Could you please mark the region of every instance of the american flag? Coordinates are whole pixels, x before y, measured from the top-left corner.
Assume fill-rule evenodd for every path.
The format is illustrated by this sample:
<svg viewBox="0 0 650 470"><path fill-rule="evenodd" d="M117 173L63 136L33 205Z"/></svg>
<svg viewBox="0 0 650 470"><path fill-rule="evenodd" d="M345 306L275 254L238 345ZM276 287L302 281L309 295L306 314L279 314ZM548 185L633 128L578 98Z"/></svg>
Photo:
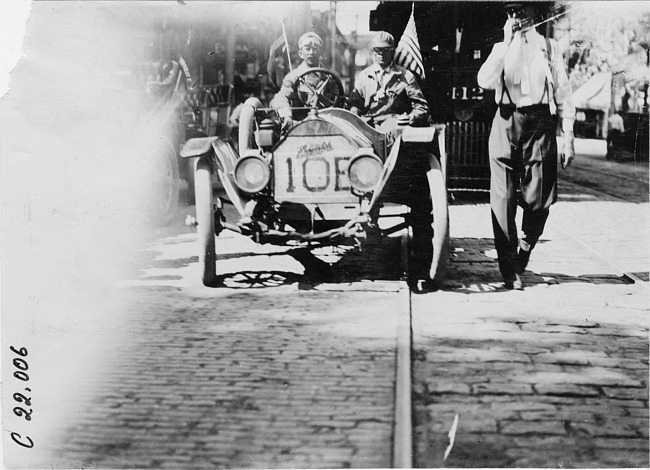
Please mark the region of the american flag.
<svg viewBox="0 0 650 470"><path fill-rule="evenodd" d="M192 51L190 47L192 42L192 29L190 26L185 43L181 46L181 52L178 59L178 62L184 76L187 89L192 89L198 82L198 75L195 71L194 75L192 72L196 70L196 64L193 58ZM180 84L180 81L177 86Z"/></svg>
<svg viewBox="0 0 650 470"><path fill-rule="evenodd" d="M414 5L413 3L410 17L405 29L397 47L394 60L396 64L404 67L409 70L422 79L426 77L421 53L419 45L416 27L414 17Z"/></svg>
<svg viewBox="0 0 650 470"><path fill-rule="evenodd" d="M275 59L277 51L281 46L285 45L285 39L284 35L281 35L275 39L270 48L269 56L267 64L267 73L270 83L275 90L279 90L282 82L282 77L277 76L277 72L275 66Z"/></svg>

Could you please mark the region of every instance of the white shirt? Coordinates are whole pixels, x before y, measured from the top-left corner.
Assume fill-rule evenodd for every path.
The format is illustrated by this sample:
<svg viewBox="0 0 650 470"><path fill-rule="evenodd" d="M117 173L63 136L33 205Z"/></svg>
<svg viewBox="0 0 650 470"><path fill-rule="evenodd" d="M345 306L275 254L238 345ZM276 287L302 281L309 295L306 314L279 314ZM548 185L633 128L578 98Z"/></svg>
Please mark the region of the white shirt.
<svg viewBox="0 0 650 470"><path fill-rule="evenodd" d="M520 31L515 33L509 46L502 42L496 44L478 73L478 84L483 88L495 90L495 101L501 103L503 87L502 77L504 77L507 93L503 93L503 103L509 103L508 92L513 103L520 107L546 102L554 115L556 111L562 119L562 127L565 132L572 131L575 118L575 109L571 100L571 87L565 69L562 54L554 40L549 40L551 47L551 62L549 67L547 44L545 38L533 29L525 32Z"/></svg>

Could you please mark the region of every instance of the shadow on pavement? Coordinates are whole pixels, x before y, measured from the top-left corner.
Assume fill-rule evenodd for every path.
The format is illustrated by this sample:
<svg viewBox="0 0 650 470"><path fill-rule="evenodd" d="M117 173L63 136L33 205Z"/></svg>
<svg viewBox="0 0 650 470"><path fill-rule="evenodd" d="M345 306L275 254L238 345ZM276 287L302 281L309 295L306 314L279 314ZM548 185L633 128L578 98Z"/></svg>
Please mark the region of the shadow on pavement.
<svg viewBox="0 0 650 470"><path fill-rule="evenodd" d="M280 271L268 271L264 272L248 271L241 271L243 272L231 273L218 276L216 282L210 287L224 287L232 289L248 289L276 287L299 282L302 276L296 273Z"/></svg>
<svg viewBox="0 0 650 470"><path fill-rule="evenodd" d="M487 254L494 251L494 243L492 239L467 238L454 238L452 242L451 256L447 278L443 284L438 290L458 292L470 294L485 293L494 293L506 290L502 285L503 281L498 266L496 258ZM538 273L526 270L522 276L525 287L532 287L538 285L552 285L570 283L610 284L629 284L633 282L626 277L610 273L596 274L586 274L575 276L559 273L542 272ZM540 240L540 244L545 242Z"/></svg>
<svg viewBox="0 0 650 470"><path fill-rule="evenodd" d="M264 254L268 257L290 256L303 267L304 273L280 270L259 270L247 268L226 273L221 272L212 287L237 289L268 288L297 283L300 290L313 289L322 284L346 284L363 281L396 281L404 279L404 264L401 253L401 239L397 237L365 243L362 247L352 246L320 248L314 249L303 247ZM471 294L501 292L505 290L496 259L493 240L489 238L452 238L448 273L446 278L441 284L421 283L411 287L415 293L428 293L438 291L449 291ZM572 283L607 284L633 284L631 278L610 273L571 275L559 272L541 272L525 271L522 277L526 287ZM176 272L145 274L150 270L183 268L198 262L198 256L156 259L160 252L156 250L144 250L138 254L139 264L135 277L142 281L180 280L181 276ZM243 259L259 256L257 252L243 252L219 254L217 262L236 259ZM648 273L642 273L641 279L647 278ZM322 254L329 249L329 256Z"/></svg>
<svg viewBox="0 0 650 470"><path fill-rule="evenodd" d="M489 204L490 196L489 191L482 191L470 192L449 190L449 204L458 206L465 205L485 204Z"/></svg>
<svg viewBox="0 0 650 470"><path fill-rule="evenodd" d="M272 270L252 270L248 269L219 274L211 287L216 288L223 287L233 289L258 289L298 283L299 289L306 290L314 288L321 284L347 284L360 281L396 281L402 279L402 261L400 255L400 238L388 238L376 243L367 243L362 249L358 247L333 247L334 256L319 256L323 249L298 248L263 255L268 257L279 256L291 256L305 269L302 274L290 271ZM198 262L198 255L186 258L156 260L155 256L160 253L149 249L146 254L147 266L140 269L140 274L149 269L167 269L184 267ZM260 256L256 252L218 254L216 263L220 261ZM139 280L167 280L172 278L165 276L140 276ZM321 258L331 258L335 261L325 261Z"/></svg>

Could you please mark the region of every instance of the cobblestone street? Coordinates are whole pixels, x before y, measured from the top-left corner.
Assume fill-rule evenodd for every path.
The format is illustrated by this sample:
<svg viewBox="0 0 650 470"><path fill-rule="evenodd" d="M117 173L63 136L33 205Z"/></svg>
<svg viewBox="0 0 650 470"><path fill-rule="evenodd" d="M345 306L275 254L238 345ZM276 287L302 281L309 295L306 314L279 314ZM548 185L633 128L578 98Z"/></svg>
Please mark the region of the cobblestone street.
<svg viewBox="0 0 650 470"><path fill-rule="evenodd" d="M78 422L66 432L65 452L57 451L56 466L71 468L285 468L390 467L393 411L395 312L403 301L398 292L303 292L291 287L268 288L274 292L209 292L195 298L168 287L133 287L128 289L133 298L129 328L134 334L122 338L113 360L107 362L105 372L89 385L97 394L91 408L80 414Z"/></svg>
<svg viewBox="0 0 650 470"><path fill-rule="evenodd" d="M220 237L220 257L225 270L284 273L278 283L259 289L234 284L232 288L208 289L199 286L193 233L178 229L153 242L136 260L140 267L115 293L126 297L129 306L114 319L119 322L105 339L114 352L94 365L97 372L80 385L91 399L68 422L55 424L60 436L43 455L48 455L47 466L69 468L357 468L390 466L394 411L396 313L408 305L406 293L390 274L385 281L359 281L325 284L305 282L301 267L294 258L262 248L263 254L234 236ZM490 211L485 203L458 203L452 206L452 262L446 286L442 290L412 296L413 346L414 464L419 467L646 467L648 463L648 290L644 283L633 283L560 229L583 230L582 242L591 244L603 237L595 226L605 215L622 227L620 247L633 229L630 216L644 207L602 199L569 183L562 183L563 196L554 210L555 221L536 250L524 278L527 288L522 292L502 290L487 222L478 224ZM640 275L646 255L642 249L616 260L623 271ZM592 208L588 218L573 210L578 199ZM449 434L456 416L457 423L451 448ZM610 260L620 249L607 254Z"/></svg>
<svg viewBox="0 0 650 470"><path fill-rule="evenodd" d="M440 290L410 295L401 276L399 237L361 254L347 246L314 259L304 251L260 245L227 231L217 241L219 273L230 273L224 287L212 289L201 286L195 230L182 224L194 207L180 208L171 225L147 233L140 242L129 225L115 231L109 216L93 227L76 228L72 214L46 218L47 207L33 220L19 203L11 207L17 221L14 239L42 240L24 261L24 252L8 252L3 262L32 269L29 283L18 276L5 280L17 304L27 312L35 301L42 307L28 322L17 316L23 336L12 335L9 345L28 349L30 387L8 374L4 396L12 398L19 391L31 393L34 419L28 422L6 408L7 430L30 436L36 444L32 451L9 441L4 464L13 468L387 468L394 462L397 318L410 308L412 319L412 457L416 467L649 467L648 458L648 245L648 202L635 203L561 179L560 196L524 276L525 291L502 290L486 200L458 198L450 207L451 246L449 276ZM72 242L82 244L88 259L75 258L76 271L62 272L74 252ZM341 260L320 279L330 255Z"/></svg>
<svg viewBox="0 0 650 470"><path fill-rule="evenodd" d="M499 290L500 276L494 258L487 204L456 206L452 235L454 254L448 289L413 297L414 378L416 465L420 467L561 467L565 468L648 467L648 282L633 284L612 266L585 249L584 243L598 250L600 255L615 261L622 272L635 273L647 281L647 244L638 242L647 231L647 206L611 201L608 197L562 182L560 201L551 211L552 229L545 232L524 276L525 292ZM455 436L447 461L442 460L450 442L449 433L457 416ZM572 239L561 228L579 237Z"/></svg>

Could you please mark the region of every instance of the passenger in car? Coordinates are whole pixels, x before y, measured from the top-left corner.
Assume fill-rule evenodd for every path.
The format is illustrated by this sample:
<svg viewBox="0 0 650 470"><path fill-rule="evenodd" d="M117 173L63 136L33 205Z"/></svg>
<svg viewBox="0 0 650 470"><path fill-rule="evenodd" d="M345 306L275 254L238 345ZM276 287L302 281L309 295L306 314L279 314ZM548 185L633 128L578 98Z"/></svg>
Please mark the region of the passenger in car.
<svg viewBox="0 0 650 470"><path fill-rule="evenodd" d="M323 42L319 35L313 32L309 32L302 35L299 39L299 56L303 61L298 67L284 77L280 91L275 96L271 102L271 106L276 109L279 116L282 122L282 130L285 131L293 126L293 118L292 107L298 106L302 106L302 102L296 95L294 88L296 81L300 75L310 68L318 67L322 67L320 60L322 53ZM316 89L322 80L318 73L309 74L306 78L310 86ZM304 91L309 94L309 89Z"/></svg>
<svg viewBox="0 0 650 470"><path fill-rule="evenodd" d="M372 119L371 123L385 132L391 132L398 122L402 124L414 126L422 126L427 124L428 114L428 104L413 74L404 68L394 63L395 49L395 43L392 35L381 30L373 37L371 45L373 52L375 63L361 72L349 99L352 112Z"/></svg>
<svg viewBox="0 0 650 470"><path fill-rule="evenodd" d="M349 99L350 109L354 113L367 119L369 124L387 135L389 145L393 145L398 126L426 126L429 115L428 104L413 74L406 69L394 63L395 47L394 37L389 33L382 31L375 34L371 42L375 63L361 72ZM400 151L401 155L382 194L383 199L408 205L411 209L411 224L413 231L413 251L418 260L432 260L433 221L430 188L426 175L432 162L419 150L403 146ZM419 267L427 278L430 266L426 263L420 263ZM431 153L428 157L436 159Z"/></svg>

